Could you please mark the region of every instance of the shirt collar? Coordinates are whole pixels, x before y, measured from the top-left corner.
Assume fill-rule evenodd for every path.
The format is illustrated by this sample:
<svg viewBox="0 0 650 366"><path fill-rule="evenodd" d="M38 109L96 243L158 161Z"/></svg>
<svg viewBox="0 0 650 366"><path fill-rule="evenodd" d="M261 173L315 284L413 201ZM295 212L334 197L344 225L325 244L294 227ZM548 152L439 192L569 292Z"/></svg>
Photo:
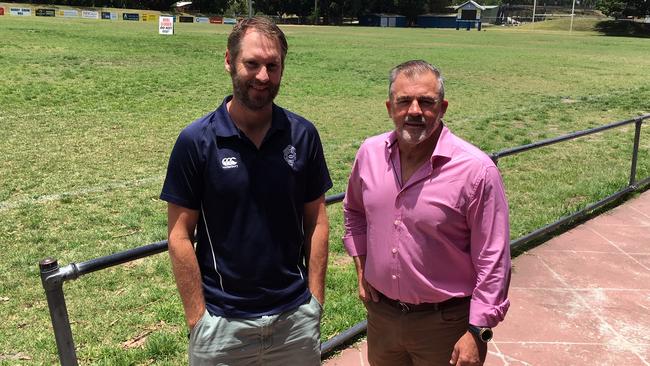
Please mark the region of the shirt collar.
<svg viewBox="0 0 650 366"><path fill-rule="evenodd" d="M234 97L231 95L227 95L224 99L222 103L216 111L215 115L216 119L213 119L214 123L215 135L222 137L240 136L240 131L235 124L230 115L227 109L227 103ZM286 130L289 126L289 121L283 109L274 103L272 113L272 122L270 130L267 134L269 136L277 130Z"/></svg>
<svg viewBox="0 0 650 366"><path fill-rule="evenodd" d="M450 141L453 135L451 133L441 120L442 125L442 129L431 158L432 163L436 156L450 158L453 152L453 145ZM395 129L386 136L385 142L389 156L397 147L397 134Z"/></svg>

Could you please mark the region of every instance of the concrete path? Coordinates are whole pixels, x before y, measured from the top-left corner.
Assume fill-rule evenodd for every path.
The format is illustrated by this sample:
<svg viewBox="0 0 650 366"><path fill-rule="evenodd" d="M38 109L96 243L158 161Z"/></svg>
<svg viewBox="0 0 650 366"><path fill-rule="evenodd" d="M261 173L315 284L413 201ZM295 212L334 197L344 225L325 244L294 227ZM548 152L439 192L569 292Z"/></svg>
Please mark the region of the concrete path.
<svg viewBox="0 0 650 366"><path fill-rule="evenodd" d="M513 275L510 290L511 306L505 321L495 329L495 340L489 344L489 352L485 365L493 366L564 365L650 365L650 190L641 195L515 258L513 262ZM326 366L349 366L368 365L365 342L361 342L324 362Z"/></svg>

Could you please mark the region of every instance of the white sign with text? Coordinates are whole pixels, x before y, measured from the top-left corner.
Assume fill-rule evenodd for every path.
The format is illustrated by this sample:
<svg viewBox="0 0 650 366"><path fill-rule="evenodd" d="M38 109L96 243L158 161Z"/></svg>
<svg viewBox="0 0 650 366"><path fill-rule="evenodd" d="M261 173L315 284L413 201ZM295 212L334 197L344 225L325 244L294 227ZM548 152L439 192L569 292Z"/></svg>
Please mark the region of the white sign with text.
<svg viewBox="0 0 650 366"><path fill-rule="evenodd" d="M10 14L13 16L29 16L33 15L31 13L32 9L30 8L17 8L11 7L10 10Z"/></svg>
<svg viewBox="0 0 650 366"><path fill-rule="evenodd" d="M172 16L162 16L162 14L159 18L159 34L164 35L173 35L174 33L174 17Z"/></svg>

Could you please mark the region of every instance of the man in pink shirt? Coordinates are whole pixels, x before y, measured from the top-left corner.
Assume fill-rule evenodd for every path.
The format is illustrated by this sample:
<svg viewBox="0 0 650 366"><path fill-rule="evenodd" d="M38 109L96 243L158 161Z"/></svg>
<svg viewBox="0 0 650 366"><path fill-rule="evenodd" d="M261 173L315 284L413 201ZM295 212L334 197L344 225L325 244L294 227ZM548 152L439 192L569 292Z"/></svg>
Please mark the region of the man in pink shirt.
<svg viewBox="0 0 650 366"><path fill-rule="evenodd" d="M509 306L507 295L510 277L510 267L508 207L500 173L489 157L474 146L452 134L441 120L449 104L444 98L444 83L439 71L426 61L409 61L394 68L390 74L389 98L386 102L387 112L395 124L395 130L366 140L359 149L352 170L344 202L345 228L344 245L356 264L359 284L359 295L368 310L368 357L372 366L395 365L483 365L493 327L503 320Z"/></svg>

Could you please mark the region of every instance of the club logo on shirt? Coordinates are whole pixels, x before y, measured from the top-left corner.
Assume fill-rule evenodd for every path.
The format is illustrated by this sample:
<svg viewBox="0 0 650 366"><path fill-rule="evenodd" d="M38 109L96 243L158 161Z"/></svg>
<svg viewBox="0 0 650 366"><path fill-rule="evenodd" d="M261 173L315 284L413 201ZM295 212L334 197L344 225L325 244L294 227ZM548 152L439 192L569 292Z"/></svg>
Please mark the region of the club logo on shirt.
<svg viewBox="0 0 650 366"><path fill-rule="evenodd" d="M229 169L236 168L238 167L238 163L235 157L226 157L221 160L221 165L223 169Z"/></svg>
<svg viewBox="0 0 650 366"><path fill-rule="evenodd" d="M285 161L286 161L289 166L293 168L296 160L296 150L294 146L288 145L283 151Z"/></svg>

